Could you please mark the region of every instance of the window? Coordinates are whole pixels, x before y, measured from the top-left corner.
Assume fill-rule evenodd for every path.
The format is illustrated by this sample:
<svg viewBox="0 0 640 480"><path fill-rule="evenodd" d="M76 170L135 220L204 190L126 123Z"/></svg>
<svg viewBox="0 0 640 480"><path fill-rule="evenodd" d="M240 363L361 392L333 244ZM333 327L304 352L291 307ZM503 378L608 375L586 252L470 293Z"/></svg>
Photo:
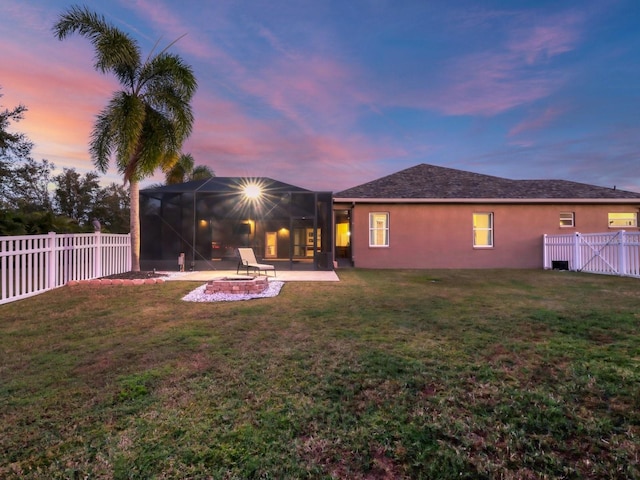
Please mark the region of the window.
<svg viewBox="0 0 640 480"><path fill-rule="evenodd" d="M637 227L637 213L629 212L630 213L623 212L625 213L608 213L608 223L609 227L617 228L624 227Z"/></svg>
<svg viewBox="0 0 640 480"><path fill-rule="evenodd" d="M560 227L563 228L574 227L575 225L575 213L573 212L560 212Z"/></svg>
<svg viewBox="0 0 640 480"><path fill-rule="evenodd" d="M374 212L369 214L369 246L374 247L385 247L389 246L389 213L378 213Z"/></svg>
<svg viewBox="0 0 640 480"><path fill-rule="evenodd" d="M476 248L488 248L493 247L493 213L473 213L473 246Z"/></svg>

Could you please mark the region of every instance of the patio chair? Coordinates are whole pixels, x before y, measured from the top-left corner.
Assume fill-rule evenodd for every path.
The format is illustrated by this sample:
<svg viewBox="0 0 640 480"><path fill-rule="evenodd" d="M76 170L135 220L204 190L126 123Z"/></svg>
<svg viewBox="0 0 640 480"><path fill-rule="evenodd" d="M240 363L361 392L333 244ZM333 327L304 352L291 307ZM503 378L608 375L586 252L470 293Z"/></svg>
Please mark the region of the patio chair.
<svg viewBox="0 0 640 480"><path fill-rule="evenodd" d="M267 264L263 264L258 262L255 256L255 254L252 248L238 248L238 252L240 256L240 259L237 268L237 275L241 268L246 269L247 275L249 274L249 270L252 269L258 272L259 276L261 271L265 271L265 275L269 276L268 275L268 271L274 271L274 278L276 275L276 271L275 266Z"/></svg>

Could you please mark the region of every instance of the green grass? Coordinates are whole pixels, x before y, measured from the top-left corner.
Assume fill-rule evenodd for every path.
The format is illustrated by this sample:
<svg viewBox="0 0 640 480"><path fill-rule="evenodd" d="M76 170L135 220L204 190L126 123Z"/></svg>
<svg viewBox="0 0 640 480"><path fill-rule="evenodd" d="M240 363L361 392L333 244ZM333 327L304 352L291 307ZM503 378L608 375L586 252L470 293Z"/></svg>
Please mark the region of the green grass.
<svg viewBox="0 0 640 480"><path fill-rule="evenodd" d="M0 478L213 478L218 479L327 478L612 479L640 478L640 282L634 279L548 271L380 271L340 270L340 283L287 283L278 297L241 302L196 304L179 300L198 284L179 282L137 287L68 287L0 307Z"/></svg>

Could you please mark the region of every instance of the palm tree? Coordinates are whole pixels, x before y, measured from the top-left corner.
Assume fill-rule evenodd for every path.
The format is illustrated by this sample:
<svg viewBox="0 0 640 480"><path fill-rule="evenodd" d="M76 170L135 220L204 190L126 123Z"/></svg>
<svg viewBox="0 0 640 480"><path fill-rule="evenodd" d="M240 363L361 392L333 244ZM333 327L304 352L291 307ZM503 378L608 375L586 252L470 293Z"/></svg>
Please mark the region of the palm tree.
<svg viewBox="0 0 640 480"><path fill-rule="evenodd" d="M175 184L196 180L203 180L214 177L215 173L207 166L203 165L195 166L195 162L193 156L189 153L185 154L182 154L176 163L170 168L165 170L166 185Z"/></svg>
<svg viewBox="0 0 640 480"><path fill-rule="evenodd" d="M140 271L140 263L139 181L150 175L159 167L167 169L177 161L182 144L191 132L193 123L193 116L190 102L198 85L191 67L183 62L179 56L166 53L169 46L157 54L152 53L143 61L138 43L130 36L107 22L104 17L96 14L85 7L74 6L61 15L53 30L59 41L76 32L90 40L95 49L95 69L103 73L112 73L119 81L122 89L114 93L109 103L98 115L91 134L90 154L97 169L105 173L113 155L118 171L123 175L124 183L129 183L130 206L130 229L132 248L132 271Z"/></svg>

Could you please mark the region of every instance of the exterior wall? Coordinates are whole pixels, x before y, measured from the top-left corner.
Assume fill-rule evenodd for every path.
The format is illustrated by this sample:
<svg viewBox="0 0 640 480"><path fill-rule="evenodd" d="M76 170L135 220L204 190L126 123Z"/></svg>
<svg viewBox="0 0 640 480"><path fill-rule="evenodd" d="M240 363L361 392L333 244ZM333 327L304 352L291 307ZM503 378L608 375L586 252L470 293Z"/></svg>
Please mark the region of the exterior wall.
<svg viewBox="0 0 640 480"><path fill-rule="evenodd" d="M352 208L352 228L351 235L352 259L355 266L361 268L543 268L543 234L569 234L573 232L590 233L620 230L608 227L608 212L638 212L640 205L634 203L601 205L573 204L388 204L361 203L356 205L336 204L336 209ZM369 247L369 212L389 212L389 247ZM493 213L493 248L473 248L473 213ZM562 229L559 225L559 212L575 212L575 227ZM639 229L628 227L627 232Z"/></svg>

